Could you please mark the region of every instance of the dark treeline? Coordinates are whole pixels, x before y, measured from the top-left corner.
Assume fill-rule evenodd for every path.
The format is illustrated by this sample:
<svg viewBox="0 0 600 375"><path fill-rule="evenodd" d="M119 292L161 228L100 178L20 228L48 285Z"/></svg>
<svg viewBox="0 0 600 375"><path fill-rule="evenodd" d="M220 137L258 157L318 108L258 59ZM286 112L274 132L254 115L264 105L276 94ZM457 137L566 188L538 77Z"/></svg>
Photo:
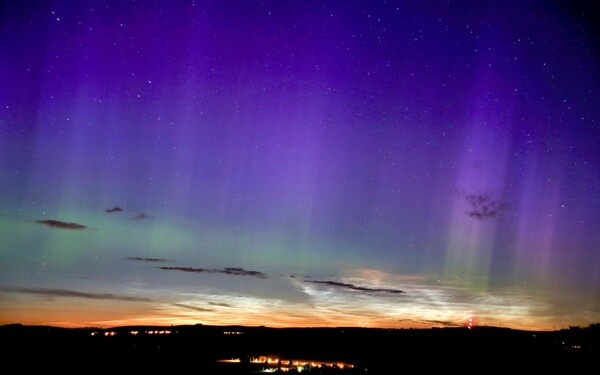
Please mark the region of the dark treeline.
<svg viewBox="0 0 600 375"><path fill-rule="evenodd" d="M5 366L16 360L21 371L34 370L38 368L88 371L92 369L118 369L187 371L194 369L204 373L252 373L260 367L244 365L248 358L262 355L311 360L348 362L356 365L352 371L336 371L340 373L398 373L398 369L418 368L422 371L465 369L468 373L496 369L516 371L523 370L568 370L585 369L595 364L600 356L600 324L593 324L587 327L548 332L533 332L490 327L414 329L322 328L296 328L280 329L260 327L222 326L173 326L167 327L135 326L106 329L91 328L71 329L41 326L8 325L0 326L0 340ZM241 365L217 364L216 359L242 358ZM315 371L308 373L328 373Z"/></svg>

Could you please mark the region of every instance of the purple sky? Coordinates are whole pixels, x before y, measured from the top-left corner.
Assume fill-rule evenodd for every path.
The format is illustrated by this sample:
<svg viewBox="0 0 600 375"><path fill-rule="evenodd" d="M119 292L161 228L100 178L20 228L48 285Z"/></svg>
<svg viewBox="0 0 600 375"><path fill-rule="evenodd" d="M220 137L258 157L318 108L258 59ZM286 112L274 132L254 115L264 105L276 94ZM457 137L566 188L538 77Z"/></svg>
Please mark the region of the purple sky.
<svg viewBox="0 0 600 375"><path fill-rule="evenodd" d="M600 222L599 31L593 22L599 14L584 2L524 1L481 2L477 1L261 1L32 1L0 4L0 323L42 323L69 326L146 322L170 324L182 323L414 327L463 325L472 314L480 324L539 329L549 329L600 321Z"/></svg>

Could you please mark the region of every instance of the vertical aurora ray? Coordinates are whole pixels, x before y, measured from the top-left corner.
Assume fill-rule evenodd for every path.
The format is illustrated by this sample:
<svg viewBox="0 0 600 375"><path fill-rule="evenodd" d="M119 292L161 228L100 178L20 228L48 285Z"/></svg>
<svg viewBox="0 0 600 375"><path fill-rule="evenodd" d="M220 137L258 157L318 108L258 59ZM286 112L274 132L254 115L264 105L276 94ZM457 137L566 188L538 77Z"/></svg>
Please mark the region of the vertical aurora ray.
<svg viewBox="0 0 600 375"><path fill-rule="evenodd" d="M498 227L501 223L506 205L503 200L507 182L507 165L509 161L510 143L512 132L512 115L511 106L495 106L485 105L485 100L478 99L492 91L496 92L504 90L491 84L473 89L473 103L468 111L470 115L466 120L468 124L464 127L463 143L460 154L457 159L457 166L448 227L448 238L446 268L447 276L459 277L472 286L485 289L487 287L494 246L498 235Z"/></svg>

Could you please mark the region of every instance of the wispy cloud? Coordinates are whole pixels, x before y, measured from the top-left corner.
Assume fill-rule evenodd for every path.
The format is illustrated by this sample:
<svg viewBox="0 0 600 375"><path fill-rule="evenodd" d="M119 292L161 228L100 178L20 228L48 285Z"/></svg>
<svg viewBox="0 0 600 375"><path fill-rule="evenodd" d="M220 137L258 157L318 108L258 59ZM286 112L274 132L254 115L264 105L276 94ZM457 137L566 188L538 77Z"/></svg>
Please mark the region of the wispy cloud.
<svg viewBox="0 0 600 375"><path fill-rule="evenodd" d="M163 270L169 270L185 272L194 273L217 273L229 275L242 276L248 276L260 278L265 279L267 278L267 274L258 271L246 270L240 267L230 267L222 269L208 269L204 268L184 267L180 267L176 266L172 267L167 266L157 267Z"/></svg>
<svg viewBox="0 0 600 375"><path fill-rule="evenodd" d="M267 278L266 274L258 271L246 270L244 268L238 267L228 267L230 268L226 268L223 270L213 270L224 274L232 275L249 276L261 278Z"/></svg>
<svg viewBox="0 0 600 375"><path fill-rule="evenodd" d="M398 322L405 323L410 325L419 326L424 325L430 327L464 327L465 323L442 320L429 320L425 319L421 320L417 319L398 319Z"/></svg>
<svg viewBox="0 0 600 375"><path fill-rule="evenodd" d="M89 228L85 225L80 224L71 222L67 222L58 220L54 220L50 219L51 220L37 220L35 221L36 223L48 226L52 228L78 230L88 229Z"/></svg>
<svg viewBox="0 0 600 375"><path fill-rule="evenodd" d="M492 218L496 216L501 212L507 208L507 205L499 201L494 199L490 196L486 194L467 194L465 198L470 207L469 211L467 211L467 215L473 218L481 221Z"/></svg>
<svg viewBox="0 0 600 375"><path fill-rule="evenodd" d="M403 294L406 292L398 289L384 288L375 288L359 286L353 284L345 283L334 281L310 280L304 280L310 283L327 285L333 287L338 288L358 291L372 293L382 293L399 294Z"/></svg>
<svg viewBox="0 0 600 375"><path fill-rule="evenodd" d="M211 302L207 302L210 304L208 305L223 307L229 307L229 308L233 307L233 306L227 303Z"/></svg>
<svg viewBox="0 0 600 375"><path fill-rule="evenodd" d="M116 206L105 210L105 212L109 213L120 212L124 211L124 209L118 206Z"/></svg>
<svg viewBox="0 0 600 375"><path fill-rule="evenodd" d="M125 257L125 259L133 261L152 262L167 262L167 260L162 258L149 258L134 256L127 256L129 257Z"/></svg>
<svg viewBox="0 0 600 375"><path fill-rule="evenodd" d="M142 212L137 215L133 217L133 220L140 220L138 221L149 219L155 218L154 217L150 215L143 212Z"/></svg>
<svg viewBox="0 0 600 375"><path fill-rule="evenodd" d="M173 305L176 306L192 310L202 312L206 312L215 311L212 309L204 308L190 305L178 303L174 303Z"/></svg>
<svg viewBox="0 0 600 375"><path fill-rule="evenodd" d="M1 288L1 290L8 292L15 293L28 294L42 296L59 297L78 298L100 300L116 300L121 301L144 302L152 301L147 298L126 296L122 295L117 295L109 293L98 293L82 292L73 290L61 289L31 288Z"/></svg>
<svg viewBox="0 0 600 375"><path fill-rule="evenodd" d="M201 268L186 267L172 266L162 266L157 268L164 270L169 270L185 272L196 273L210 273L212 270Z"/></svg>

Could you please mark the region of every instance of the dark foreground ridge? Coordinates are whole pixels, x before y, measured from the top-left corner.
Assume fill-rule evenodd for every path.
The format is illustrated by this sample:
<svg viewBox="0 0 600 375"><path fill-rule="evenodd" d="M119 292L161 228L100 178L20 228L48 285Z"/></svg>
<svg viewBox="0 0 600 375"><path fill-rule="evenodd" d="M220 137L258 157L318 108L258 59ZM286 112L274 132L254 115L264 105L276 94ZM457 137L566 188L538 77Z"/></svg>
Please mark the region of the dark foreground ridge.
<svg viewBox="0 0 600 375"><path fill-rule="evenodd" d="M18 359L21 371L37 368L66 370L73 369L85 372L91 370L119 370L187 372L206 374L249 374L265 372L283 373L340 374L381 374L405 372L415 368L420 371L463 369L470 373L500 369L515 371L528 370L562 369L572 371L589 368L600 358L600 324L549 332L534 332L491 327L411 329L325 328L291 328L281 329L261 327L189 325L163 327L151 326L126 326L107 329L91 328L69 329L45 326L13 325L0 326L0 341L5 365Z"/></svg>

